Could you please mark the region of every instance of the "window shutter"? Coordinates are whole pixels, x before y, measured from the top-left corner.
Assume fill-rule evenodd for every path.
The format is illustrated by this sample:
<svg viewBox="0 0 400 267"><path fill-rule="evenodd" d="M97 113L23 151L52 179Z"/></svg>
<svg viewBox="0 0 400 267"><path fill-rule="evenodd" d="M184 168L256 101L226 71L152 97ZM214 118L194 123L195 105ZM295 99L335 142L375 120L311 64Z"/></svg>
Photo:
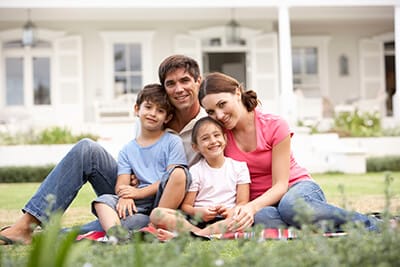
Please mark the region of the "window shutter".
<svg viewBox="0 0 400 267"><path fill-rule="evenodd" d="M263 110L269 112L276 113L278 112L279 94L279 79L278 58L277 35L276 33L270 33L255 37L252 41L251 46L251 69L249 70L251 74L251 84L249 87L257 92L258 97L261 102Z"/></svg>
<svg viewBox="0 0 400 267"><path fill-rule="evenodd" d="M54 102L58 109L59 108L61 113L75 120L83 121L83 97L82 74L82 42L80 36L71 36L58 39L54 42L55 51L54 65L54 83L55 87L54 94Z"/></svg>

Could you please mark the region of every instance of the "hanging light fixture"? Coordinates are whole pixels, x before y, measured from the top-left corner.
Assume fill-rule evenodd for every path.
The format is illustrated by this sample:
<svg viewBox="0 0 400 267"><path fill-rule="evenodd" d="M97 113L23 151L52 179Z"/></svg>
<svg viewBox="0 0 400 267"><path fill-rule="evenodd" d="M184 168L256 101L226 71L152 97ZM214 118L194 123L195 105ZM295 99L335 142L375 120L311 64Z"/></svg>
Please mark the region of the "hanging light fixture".
<svg viewBox="0 0 400 267"><path fill-rule="evenodd" d="M22 31L22 46L27 47L32 47L35 45L36 41L36 27L32 22L30 18L30 9L28 9L28 19L26 23L24 25Z"/></svg>
<svg viewBox="0 0 400 267"><path fill-rule="evenodd" d="M231 9L231 20L227 23L226 28L226 39L228 44L239 44L241 43L240 32L240 24L235 20L234 15L234 9Z"/></svg>

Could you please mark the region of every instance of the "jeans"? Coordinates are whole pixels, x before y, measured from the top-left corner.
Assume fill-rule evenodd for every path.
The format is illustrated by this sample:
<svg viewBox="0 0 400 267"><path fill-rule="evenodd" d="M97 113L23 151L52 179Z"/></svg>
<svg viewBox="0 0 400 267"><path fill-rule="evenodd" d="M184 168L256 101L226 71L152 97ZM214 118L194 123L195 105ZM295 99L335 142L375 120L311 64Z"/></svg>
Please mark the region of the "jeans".
<svg viewBox="0 0 400 267"><path fill-rule="evenodd" d="M373 217L350 211L337 207L327 203L323 192L317 183L311 180L301 181L291 186L287 192L276 206L272 206L264 207L255 214L254 219L254 225L260 224L267 228L279 228L291 226L300 228L301 224L297 219L303 217L306 223L310 223L323 225L330 222L334 229L326 229L329 230L341 230L340 226L348 222L361 222L369 231L378 231L379 220Z"/></svg>
<svg viewBox="0 0 400 267"><path fill-rule="evenodd" d="M91 184L97 196L104 194L114 194L114 190L117 176L117 161L104 148L97 143L89 139L83 139L74 146L48 175L37 191L24 207L22 212L27 212L43 223L48 221L50 214L56 211L64 212L70 205L83 185L87 182ZM80 232L86 232L94 230L101 231L102 229L100 224L97 220L80 227ZM138 222L142 225L142 217Z"/></svg>

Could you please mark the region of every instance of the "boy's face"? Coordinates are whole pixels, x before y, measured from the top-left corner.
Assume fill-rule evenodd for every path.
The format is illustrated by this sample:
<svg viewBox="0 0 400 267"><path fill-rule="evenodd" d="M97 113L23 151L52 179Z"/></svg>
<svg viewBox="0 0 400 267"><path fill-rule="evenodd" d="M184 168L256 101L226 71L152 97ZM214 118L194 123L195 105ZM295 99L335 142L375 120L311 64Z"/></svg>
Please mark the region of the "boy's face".
<svg viewBox="0 0 400 267"><path fill-rule="evenodd" d="M196 140L197 144L193 144L194 150L199 151L207 161L208 160L216 158L223 156L226 143L226 138L224 134L220 128L213 123L206 123L199 127L198 134Z"/></svg>
<svg viewBox="0 0 400 267"><path fill-rule="evenodd" d="M174 107L178 110L185 110L198 105L198 95L200 83L201 79L199 77L196 81L184 68L180 68L167 74L165 79L164 86L168 95L170 101Z"/></svg>
<svg viewBox="0 0 400 267"><path fill-rule="evenodd" d="M158 105L150 101L143 101L139 106L135 105L135 111L140 120L142 128L151 131L160 130L164 129L164 125L172 118L172 114L168 115L166 109L162 108Z"/></svg>

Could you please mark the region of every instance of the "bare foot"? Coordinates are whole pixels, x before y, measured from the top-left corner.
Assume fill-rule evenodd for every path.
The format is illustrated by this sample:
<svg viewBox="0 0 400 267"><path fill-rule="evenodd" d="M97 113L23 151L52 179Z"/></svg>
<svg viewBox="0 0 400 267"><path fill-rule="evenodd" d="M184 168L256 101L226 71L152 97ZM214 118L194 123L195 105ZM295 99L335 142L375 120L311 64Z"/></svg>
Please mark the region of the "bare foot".
<svg viewBox="0 0 400 267"><path fill-rule="evenodd" d="M175 237L176 237L176 234L167 230L159 228L158 230L157 228L157 232L156 236L159 241L165 242L170 240Z"/></svg>
<svg viewBox="0 0 400 267"><path fill-rule="evenodd" d="M7 242L4 240L0 240L0 245L4 245L16 243L25 244L30 244L32 240L32 233L31 229L27 230L20 229L14 226L9 226L11 227L4 227L2 231L0 233L1 236L5 237L5 239L9 239L13 243Z"/></svg>

